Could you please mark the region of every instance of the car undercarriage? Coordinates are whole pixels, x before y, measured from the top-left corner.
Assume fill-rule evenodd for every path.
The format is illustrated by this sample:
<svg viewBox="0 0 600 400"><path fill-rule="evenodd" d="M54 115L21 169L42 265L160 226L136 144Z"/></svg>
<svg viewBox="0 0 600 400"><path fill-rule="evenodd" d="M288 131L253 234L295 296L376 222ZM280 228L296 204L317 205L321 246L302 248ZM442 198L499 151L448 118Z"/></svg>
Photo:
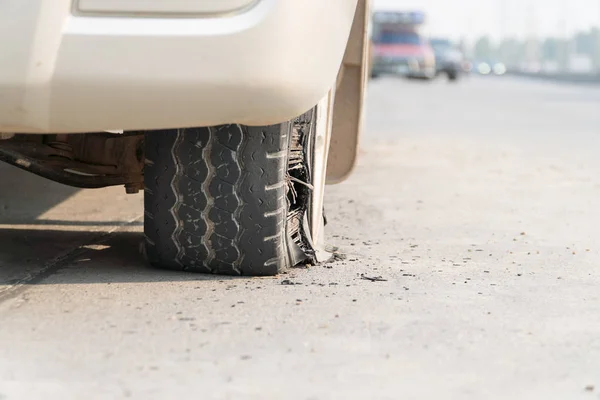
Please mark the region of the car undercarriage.
<svg viewBox="0 0 600 400"><path fill-rule="evenodd" d="M144 131L134 131L120 134L101 132L81 134L40 134L36 135L22 134L3 134L0 144L0 160L45 178L64 184L80 188L97 188L109 186L124 185L128 193L136 193L143 189L144 145Z"/></svg>

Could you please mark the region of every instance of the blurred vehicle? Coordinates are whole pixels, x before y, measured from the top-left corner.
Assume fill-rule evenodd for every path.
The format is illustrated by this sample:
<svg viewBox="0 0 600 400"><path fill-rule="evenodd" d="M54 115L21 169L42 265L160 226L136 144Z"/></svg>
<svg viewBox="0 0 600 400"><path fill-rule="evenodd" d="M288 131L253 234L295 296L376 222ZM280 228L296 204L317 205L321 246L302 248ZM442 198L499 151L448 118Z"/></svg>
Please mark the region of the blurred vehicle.
<svg viewBox="0 0 600 400"><path fill-rule="evenodd" d="M500 76L506 74L507 68L505 64L501 62L493 61L485 61L479 60L473 62L471 66L471 72L476 74L485 76L490 75Z"/></svg>
<svg viewBox="0 0 600 400"><path fill-rule="evenodd" d="M464 60L461 64L461 68L463 73L469 73L472 71L473 67L473 63L472 61L467 59L468 60Z"/></svg>
<svg viewBox="0 0 600 400"><path fill-rule="evenodd" d="M419 33L419 28L424 22L424 14L417 12L375 12L373 18L372 55L372 67L371 74L373 78L386 74L397 75L412 78L432 79L436 73L434 51L425 37Z"/></svg>
<svg viewBox="0 0 600 400"><path fill-rule="evenodd" d="M0 160L38 175L73 187L90 188L124 185L127 193L144 192L144 248L147 259L155 266L177 270L232 275L272 275L300 263L318 261L323 235L323 196L325 183L339 183L350 173L356 157L368 63L366 41L370 15L369 0L203 0L183 1L131 0L5 0L0 4ZM38 196L44 196L45 186L40 186Z"/></svg>
<svg viewBox="0 0 600 400"><path fill-rule="evenodd" d="M464 72L463 65L465 61L463 52L449 40L440 38L432 38L429 42L434 51L436 63L436 75L445 74L449 80L453 81L458 79L462 72Z"/></svg>

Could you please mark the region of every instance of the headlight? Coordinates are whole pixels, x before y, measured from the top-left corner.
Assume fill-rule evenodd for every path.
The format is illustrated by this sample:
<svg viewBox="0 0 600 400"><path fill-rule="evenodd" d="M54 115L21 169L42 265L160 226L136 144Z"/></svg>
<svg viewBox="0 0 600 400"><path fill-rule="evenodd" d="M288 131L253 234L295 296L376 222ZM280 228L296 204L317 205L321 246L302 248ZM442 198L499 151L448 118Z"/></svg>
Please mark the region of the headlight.
<svg viewBox="0 0 600 400"><path fill-rule="evenodd" d="M480 63L477 67L478 72L483 75L489 75L492 70L489 64L485 63Z"/></svg>
<svg viewBox="0 0 600 400"><path fill-rule="evenodd" d="M507 70L506 66L502 63L496 63L493 68L493 72L497 75L504 75L507 71Z"/></svg>
<svg viewBox="0 0 600 400"><path fill-rule="evenodd" d="M435 54L431 53L426 53L423 57L423 61L424 65L428 67L436 65L435 64Z"/></svg>

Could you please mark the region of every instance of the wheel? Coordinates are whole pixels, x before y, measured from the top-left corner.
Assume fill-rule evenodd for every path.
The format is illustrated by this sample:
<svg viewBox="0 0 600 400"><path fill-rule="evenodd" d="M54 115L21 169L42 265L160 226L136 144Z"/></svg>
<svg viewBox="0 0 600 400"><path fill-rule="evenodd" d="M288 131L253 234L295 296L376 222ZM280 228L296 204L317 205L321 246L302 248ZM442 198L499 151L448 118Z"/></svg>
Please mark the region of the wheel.
<svg viewBox="0 0 600 400"><path fill-rule="evenodd" d="M449 81L457 81L458 79L458 72L455 70L448 70L447 72L447 76Z"/></svg>
<svg viewBox="0 0 600 400"><path fill-rule="evenodd" d="M158 267L188 271L232 275L274 275L289 267L305 262L315 262L318 238L322 234L324 177L328 146L328 103L321 102L319 106L293 121L271 126L253 127L234 124L212 127L147 132L145 139L145 249L149 262Z"/></svg>

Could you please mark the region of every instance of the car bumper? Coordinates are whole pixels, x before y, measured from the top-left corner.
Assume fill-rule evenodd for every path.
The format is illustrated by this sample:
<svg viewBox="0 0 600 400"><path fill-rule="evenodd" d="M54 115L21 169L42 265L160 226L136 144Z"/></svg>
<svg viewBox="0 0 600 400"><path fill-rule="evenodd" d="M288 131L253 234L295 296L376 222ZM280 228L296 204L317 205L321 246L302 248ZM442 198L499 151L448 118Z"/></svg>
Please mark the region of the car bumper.
<svg viewBox="0 0 600 400"><path fill-rule="evenodd" d="M372 70L372 75L395 75L411 77L418 77L429 78L435 76L436 68L432 66L416 65L410 65L406 63L374 63Z"/></svg>
<svg viewBox="0 0 600 400"><path fill-rule="evenodd" d="M263 125L286 121L313 107L333 87L342 60L357 4L357 0L260 0L239 12L216 15L183 17L179 15L82 15L72 12L72 0L8 0L0 3L0 112L0 132L38 133L49 132L81 132L115 129L155 129L237 123Z"/></svg>
<svg viewBox="0 0 600 400"><path fill-rule="evenodd" d="M462 68L462 64L458 62L448 61L437 61L436 66L437 64L437 70L441 72L444 71L452 71L461 72Z"/></svg>

